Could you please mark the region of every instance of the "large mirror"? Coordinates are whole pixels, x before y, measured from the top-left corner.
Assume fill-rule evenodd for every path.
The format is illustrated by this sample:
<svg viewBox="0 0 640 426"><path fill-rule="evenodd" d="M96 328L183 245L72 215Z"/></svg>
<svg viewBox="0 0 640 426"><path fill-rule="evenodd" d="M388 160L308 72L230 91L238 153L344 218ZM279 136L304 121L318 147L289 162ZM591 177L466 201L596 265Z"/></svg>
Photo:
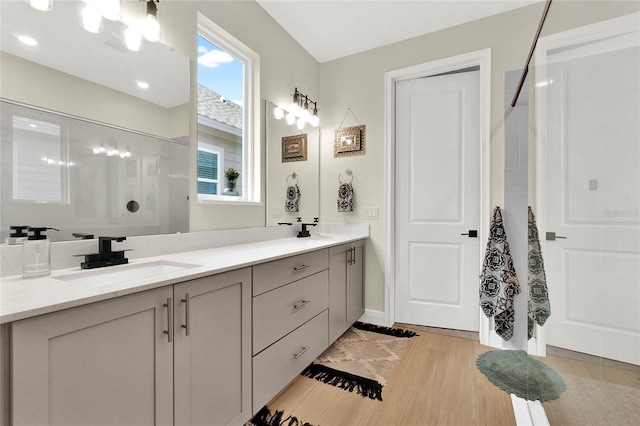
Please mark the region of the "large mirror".
<svg viewBox="0 0 640 426"><path fill-rule="evenodd" d="M320 134L319 129L308 126L299 131L296 124L288 125L285 119L275 119L274 114L275 104L269 101L265 101L267 179L266 208L266 226L275 226L281 223L294 223L297 217L301 217L304 222L312 222L314 218L319 216L319 146Z"/></svg>
<svg viewBox="0 0 640 426"><path fill-rule="evenodd" d="M129 51L124 44L124 22L103 20L101 33L91 33L82 28L80 14L85 2L75 1L56 1L52 10L43 12L33 8L25 1L4 1L0 3L1 53L2 170L0 235L3 243L11 225L49 226L63 229L49 236L55 241L73 238L72 233L142 235L188 231L189 123L189 59L160 43L145 42L141 51ZM122 19L144 13L144 2L123 2ZM27 36L38 43L29 45L20 40L20 36Z"/></svg>

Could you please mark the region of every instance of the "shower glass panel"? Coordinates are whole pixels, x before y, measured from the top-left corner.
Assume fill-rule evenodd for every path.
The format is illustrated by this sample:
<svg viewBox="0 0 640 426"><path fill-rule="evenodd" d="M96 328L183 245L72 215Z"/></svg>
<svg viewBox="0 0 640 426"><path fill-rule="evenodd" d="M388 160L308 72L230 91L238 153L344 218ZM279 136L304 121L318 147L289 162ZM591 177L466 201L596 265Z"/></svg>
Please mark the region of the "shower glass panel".
<svg viewBox="0 0 640 426"><path fill-rule="evenodd" d="M188 145L176 142L3 101L1 105L2 116L0 238L4 241L11 225L47 226L58 228L61 232L49 232L49 238L56 241L73 239L72 233L117 236L130 236L182 232L188 232Z"/></svg>
<svg viewBox="0 0 640 426"><path fill-rule="evenodd" d="M638 29L639 18L636 14L540 38L536 53L535 86L535 210L544 258L551 308L551 314L544 327L537 329L537 338L546 343L546 363L561 374L567 386L562 398L544 405L551 424L566 424L567 407L572 410L581 398L585 414L592 407L615 407L617 419L610 424L622 424L637 415L637 402L640 395L640 246L640 40ZM573 417L571 421L580 424L583 419ZM634 404L625 402L630 394Z"/></svg>

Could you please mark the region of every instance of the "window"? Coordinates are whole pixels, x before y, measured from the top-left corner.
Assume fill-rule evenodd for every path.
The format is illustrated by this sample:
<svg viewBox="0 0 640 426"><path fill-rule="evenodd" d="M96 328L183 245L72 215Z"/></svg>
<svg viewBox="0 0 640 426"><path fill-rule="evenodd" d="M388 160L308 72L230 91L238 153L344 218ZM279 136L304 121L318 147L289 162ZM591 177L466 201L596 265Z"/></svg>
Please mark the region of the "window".
<svg viewBox="0 0 640 426"><path fill-rule="evenodd" d="M197 97L198 125L198 201L203 202L227 202L260 203L260 158L259 127L259 57L250 49L205 17L199 13L198 38ZM232 168L240 173L233 196L224 191L225 183L224 169Z"/></svg>
<svg viewBox="0 0 640 426"><path fill-rule="evenodd" d="M223 170L221 166L224 162L223 151L221 148L205 143L199 142L198 148L197 169L197 180L198 194L217 195L221 194L221 189Z"/></svg>
<svg viewBox="0 0 640 426"><path fill-rule="evenodd" d="M63 142L61 125L37 120L20 116L13 116L12 128L13 132L13 199L17 201L45 203L69 203L68 178L70 164L68 158L68 146Z"/></svg>

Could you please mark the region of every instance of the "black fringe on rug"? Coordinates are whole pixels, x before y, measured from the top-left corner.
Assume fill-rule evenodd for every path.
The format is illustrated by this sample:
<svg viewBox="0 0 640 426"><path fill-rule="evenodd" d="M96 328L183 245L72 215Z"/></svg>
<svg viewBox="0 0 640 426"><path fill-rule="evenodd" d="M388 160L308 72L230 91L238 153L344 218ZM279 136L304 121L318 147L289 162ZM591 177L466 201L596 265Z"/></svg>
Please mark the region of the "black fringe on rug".
<svg viewBox="0 0 640 426"><path fill-rule="evenodd" d="M256 426L313 426L309 423L299 421L295 416L289 416L283 419L284 415L284 411L276 411L273 415L266 405L251 419L250 424Z"/></svg>
<svg viewBox="0 0 640 426"><path fill-rule="evenodd" d="M358 322L353 323L353 327L359 329L366 331L389 335L396 337L405 338L410 338L418 335L416 332L409 330L405 330L397 328L378 326L373 324Z"/></svg>
<svg viewBox="0 0 640 426"><path fill-rule="evenodd" d="M302 375L342 389L351 392L355 391L363 397L367 397L371 399L382 401L382 385L377 381L335 369L319 364L312 363L300 374Z"/></svg>

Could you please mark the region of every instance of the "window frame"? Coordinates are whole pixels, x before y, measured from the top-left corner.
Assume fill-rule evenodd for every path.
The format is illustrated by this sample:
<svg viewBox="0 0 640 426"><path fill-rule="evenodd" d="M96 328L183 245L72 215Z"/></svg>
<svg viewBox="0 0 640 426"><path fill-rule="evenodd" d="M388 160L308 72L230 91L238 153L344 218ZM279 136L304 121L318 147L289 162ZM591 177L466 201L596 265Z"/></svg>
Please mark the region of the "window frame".
<svg viewBox="0 0 640 426"><path fill-rule="evenodd" d="M243 174L241 196L198 194L196 188L197 199L199 203L212 203L262 205L261 194L260 118L260 59L259 55L201 13L198 12L197 34L202 36L240 61L244 64L243 87L242 143L242 156ZM196 71L196 86L197 84L197 69ZM194 48L197 49L197 41ZM224 181L220 182L224 185Z"/></svg>
<svg viewBox="0 0 640 426"><path fill-rule="evenodd" d="M217 171L217 178L214 183L212 179L205 178L201 178L197 172L197 182L209 182L217 184L217 191L216 195L222 194L222 189L224 186L224 177L223 179L224 171L224 148L216 146L210 143L202 141L198 141L198 151L204 151L212 154L217 155L218 166ZM214 195L212 194L203 194L199 193L199 195Z"/></svg>

